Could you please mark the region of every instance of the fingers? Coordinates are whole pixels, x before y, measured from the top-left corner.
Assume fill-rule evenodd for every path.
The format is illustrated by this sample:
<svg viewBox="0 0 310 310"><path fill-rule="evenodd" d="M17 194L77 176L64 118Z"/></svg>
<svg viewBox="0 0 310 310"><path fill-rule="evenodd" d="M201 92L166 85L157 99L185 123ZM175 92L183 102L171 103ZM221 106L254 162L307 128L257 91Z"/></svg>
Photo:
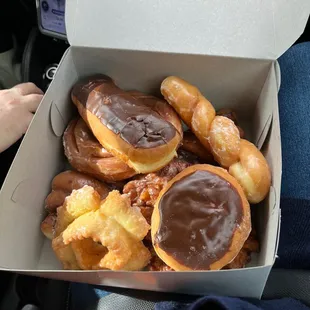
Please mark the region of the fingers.
<svg viewBox="0 0 310 310"><path fill-rule="evenodd" d="M5 128L0 128L6 133L4 134L2 133L0 141L0 153L8 148L20 139L26 132L33 118L33 114L29 112L25 112L19 122L15 122L10 124L6 124Z"/></svg>
<svg viewBox="0 0 310 310"><path fill-rule="evenodd" d="M26 108L29 112L34 113L37 109L43 97L43 93L41 89L38 88L35 84L31 83L23 83L15 86L12 88L16 91L22 96L21 102Z"/></svg>
<svg viewBox="0 0 310 310"><path fill-rule="evenodd" d="M37 109L43 97L43 95L41 94L31 94L24 96L22 99L22 104L26 107L28 111L34 113Z"/></svg>
<svg viewBox="0 0 310 310"><path fill-rule="evenodd" d="M21 133L21 135L25 134L33 118L33 114L31 113L26 113L24 116L22 124ZM19 139L21 137L20 135Z"/></svg>
<svg viewBox="0 0 310 310"><path fill-rule="evenodd" d="M43 95L43 91L37 87L34 83L30 83L31 82L27 83L22 83L15 86L12 89L16 90L19 94L24 96L32 94L36 94Z"/></svg>

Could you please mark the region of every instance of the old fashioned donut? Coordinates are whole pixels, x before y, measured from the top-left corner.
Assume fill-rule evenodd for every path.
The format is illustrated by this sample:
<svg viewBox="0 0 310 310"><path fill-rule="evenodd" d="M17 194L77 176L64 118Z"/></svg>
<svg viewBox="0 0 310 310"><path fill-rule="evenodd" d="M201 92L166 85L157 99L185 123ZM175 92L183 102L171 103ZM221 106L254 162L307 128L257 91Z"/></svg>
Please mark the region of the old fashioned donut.
<svg viewBox="0 0 310 310"><path fill-rule="evenodd" d="M146 173L158 170L166 165L172 158L176 156L176 150L180 143L182 138L181 134L174 125L180 121L176 115L167 111L171 111L167 102L161 101L157 104L153 104L155 99L143 98L136 94L132 94L121 89L115 84L111 78L103 75L98 75L83 79L74 86L71 93L71 97L80 114L102 146L111 153L123 161L129 166L139 173ZM152 104L147 103L152 100Z"/></svg>
<svg viewBox="0 0 310 310"><path fill-rule="evenodd" d="M205 148L210 149L208 139L208 133L212 122L215 116L215 110L211 103L204 97L196 87L178 77L170 76L163 81L161 85L161 93L168 102L177 112L185 123L193 132Z"/></svg>
<svg viewBox="0 0 310 310"><path fill-rule="evenodd" d="M73 190L79 189L87 185L91 186L98 192L102 200L109 194L110 188L106 184L84 174L74 171L69 170L59 174L55 176L52 182L52 191L47 197L45 201L45 207L47 211L51 213L55 213L58 207L62 206L64 202L66 197L70 195Z"/></svg>
<svg viewBox="0 0 310 310"><path fill-rule="evenodd" d="M231 262L239 253L251 230L251 218L249 204L240 185L225 169L208 165L197 165L187 168L170 181L160 194L156 202L152 217L151 230L153 245L157 254L168 266L177 271L196 270L218 270Z"/></svg>
<svg viewBox="0 0 310 310"><path fill-rule="evenodd" d="M55 226L57 217L56 213L49 213L46 218L42 221L41 226L41 230L42 232L46 237L47 238L51 240L53 239Z"/></svg>
<svg viewBox="0 0 310 310"><path fill-rule="evenodd" d="M242 139L241 138L239 158L239 161L229 167L229 173L234 176L242 187L250 203L258 203L264 199L268 193L271 185L271 174L270 169L266 160L262 153L257 149L255 145L246 140Z"/></svg>
<svg viewBox="0 0 310 310"><path fill-rule="evenodd" d="M204 147L194 134L190 131L185 131L183 134L183 138L181 147L179 148L196 155L204 163L208 163L210 164L214 162L214 159L212 153Z"/></svg>
<svg viewBox="0 0 310 310"><path fill-rule="evenodd" d="M133 176L137 173L131 168L127 164L104 149L94 136L82 118L71 120L66 130L63 137L64 150L67 158L72 167L81 172L103 181L112 182L124 180Z"/></svg>

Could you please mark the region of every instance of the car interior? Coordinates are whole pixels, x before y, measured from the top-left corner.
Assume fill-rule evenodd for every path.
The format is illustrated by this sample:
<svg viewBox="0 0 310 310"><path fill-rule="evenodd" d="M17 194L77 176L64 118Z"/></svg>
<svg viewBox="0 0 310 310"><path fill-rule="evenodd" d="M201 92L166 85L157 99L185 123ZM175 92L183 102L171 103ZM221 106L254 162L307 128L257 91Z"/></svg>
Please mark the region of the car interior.
<svg viewBox="0 0 310 310"><path fill-rule="evenodd" d="M0 16L0 89L9 88L20 82L33 82L45 92L48 88L63 54L70 44L66 41L64 17L65 0L1 0ZM0 309L12 309L16 310L25 309L71 309L70 294L71 283L0 271ZM299 270L282 270L278 269L272 271L264 292L264 298L294 297L310 305L310 272ZM20 143L20 141L0 155L1 166L0 181L2 185ZM57 17L57 22L50 20L51 16L47 12L50 1L56 1L59 6L59 11ZM307 27L295 44L310 40L310 21L308 21ZM152 305L155 300L165 300L165 293L155 294L149 293L147 302ZM143 291L137 292L126 289L125 295L134 294L137 298L144 299ZM115 294L120 294L121 289L115 288L104 288Z"/></svg>

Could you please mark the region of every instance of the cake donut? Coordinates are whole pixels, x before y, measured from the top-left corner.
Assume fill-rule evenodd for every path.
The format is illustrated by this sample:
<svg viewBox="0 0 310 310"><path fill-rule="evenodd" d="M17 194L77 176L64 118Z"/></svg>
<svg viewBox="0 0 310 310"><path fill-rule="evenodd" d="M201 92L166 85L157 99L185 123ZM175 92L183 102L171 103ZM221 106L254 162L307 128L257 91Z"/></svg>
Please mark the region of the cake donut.
<svg viewBox="0 0 310 310"><path fill-rule="evenodd" d="M58 207L62 206L64 202L66 197L70 195L73 190L79 189L87 185L93 187L100 195L102 200L106 197L110 191L110 188L106 184L95 179L82 173L70 170L68 170L58 174L53 178L51 186L52 190L45 200L45 209L50 213L55 213Z"/></svg>
<svg viewBox="0 0 310 310"><path fill-rule="evenodd" d="M70 196L73 191L82 188L87 185L95 189L99 194L102 200L106 198L110 192L110 188L106 184L95 179L91 177L76 171L67 170L55 176L52 181L52 190L46 198L45 201L45 208L48 213L46 217L42 222L40 226L41 230L45 236L49 239L53 239L54 235L57 216L57 209L63 205L65 201L66 197Z"/></svg>
<svg viewBox="0 0 310 310"><path fill-rule="evenodd" d="M213 156L210 151L205 148L191 131L185 131L183 134L182 146L181 144L180 148L197 156L205 163L213 164L214 160Z"/></svg>
<svg viewBox="0 0 310 310"><path fill-rule="evenodd" d="M63 140L65 154L71 166L78 171L94 177L102 181L113 182L124 180L133 176L137 173L124 162L107 151L96 139L81 117L71 121L64 133Z"/></svg>

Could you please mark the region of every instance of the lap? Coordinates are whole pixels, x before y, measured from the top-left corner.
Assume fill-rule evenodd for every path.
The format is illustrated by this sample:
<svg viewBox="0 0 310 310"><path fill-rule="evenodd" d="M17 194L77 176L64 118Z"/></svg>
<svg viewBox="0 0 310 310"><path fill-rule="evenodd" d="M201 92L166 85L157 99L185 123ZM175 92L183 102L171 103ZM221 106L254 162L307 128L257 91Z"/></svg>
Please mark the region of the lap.
<svg viewBox="0 0 310 310"><path fill-rule="evenodd" d="M285 198L310 199L309 181L310 169L310 121L310 42L305 42L294 46L285 53L279 60L281 71L281 85L279 93L279 106L281 133L282 147L283 172L282 177L282 192L281 196Z"/></svg>
<svg viewBox="0 0 310 310"><path fill-rule="evenodd" d="M281 133L282 151L282 175L281 212L282 217L281 226L280 240L278 252L278 258L275 265L276 267L289 268L310 269L310 189L310 124L309 120L310 114L310 42L305 42L294 46L285 53L279 60L281 71L281 85L279 93L279 106Z"/></svg>
<svg viewBox="0 0 310 310"><path fill-rule="evenodd" d="M276 263L276 267L289 268L293 268L310 269L310 185L309 179L310 175L310 102L310 42L300 44L296 45L289 49L279 60L281 71L281 87L279 93L279 108L281 132L283 169L282 178L282 190L281 199L282 219L280 243L278 252L279 258ZM81 285L77 284L73 286L73 295L75 295L75 302L80 303L78 296L82 296L82 290L89 298L86 302L95 301L108 295L106 291L86 285ZM118 292L125 295L127 291L119 289ZM161 297L157 300L163 300Z"/></svg>

